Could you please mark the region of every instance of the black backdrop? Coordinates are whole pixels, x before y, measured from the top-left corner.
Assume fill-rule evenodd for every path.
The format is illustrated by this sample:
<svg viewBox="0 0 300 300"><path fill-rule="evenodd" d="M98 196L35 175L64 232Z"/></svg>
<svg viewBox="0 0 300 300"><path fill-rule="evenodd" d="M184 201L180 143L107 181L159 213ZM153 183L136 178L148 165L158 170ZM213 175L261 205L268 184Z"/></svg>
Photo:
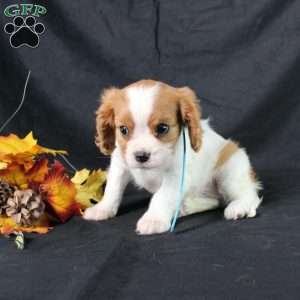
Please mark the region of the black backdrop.
<svg viewBox="0 0 300 300"><path fill-rule="evenodd" d="M111 85L122 86L143 78L157 79L178 86L187 85L195 89L200 98L205 117L210 116L214 128L223 135L239 141L248 151L259 176L264 184L264 201L257 218L235 222L225 221L219 210L185 218L178 225L175 234L147 237L135 236L135 223L145 210L149 197L146 193L129 189L118 217L103 223L86 222L77 217L44 236L30 235L25 251L20 252L5 238L0 239L0 299L227 299L299 299L300 289L300 207L299 200L300 150L300 103L300 0L201 0L134 0L92 1L52 0L37 2L47 7L48 15L38 18L47 27L36 50L24 47L12 50L7 33L0 29L0 123L4 122L18 106L28 70L32 71L25 103L18 115L1 134L13 132L23 136L32 130L42 145L69 150L70 159L77 168L87 167L91 168L106 167L109 161L98 152L94 144L94 115L100 90ZM0 6L1 11L15 1L2 0ZM2 14L0 27L10 20Z"/></svg>

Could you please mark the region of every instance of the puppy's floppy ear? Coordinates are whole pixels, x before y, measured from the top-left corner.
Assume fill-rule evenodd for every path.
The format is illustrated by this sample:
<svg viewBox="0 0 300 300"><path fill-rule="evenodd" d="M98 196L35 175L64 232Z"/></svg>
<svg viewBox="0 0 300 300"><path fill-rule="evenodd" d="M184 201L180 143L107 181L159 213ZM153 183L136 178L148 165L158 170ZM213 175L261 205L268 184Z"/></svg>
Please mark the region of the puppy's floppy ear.
<svg viewBox="0 0 300 300"><path fill-rule="evenodd" d="M97 134L95 138L95 142L98 147L102 153L106 155L110 155L113 151L115 147L115 122L114 103L114 99L119 96L120 90L116 88L108 88L102 93L100 101L101 101L100 105L96 112L96 126Z"/></svg>
<svg viewBox="0 0 300 300"><path fill-rule="evenodd" d="M188 126L190 140L192 149L196 152L200 150L201 145L202 141L202 130L200 124L201 112L197 97L194 91L187 87L177 88L177 92L179 97L179 106L181 118L183 123Z"/></svg>

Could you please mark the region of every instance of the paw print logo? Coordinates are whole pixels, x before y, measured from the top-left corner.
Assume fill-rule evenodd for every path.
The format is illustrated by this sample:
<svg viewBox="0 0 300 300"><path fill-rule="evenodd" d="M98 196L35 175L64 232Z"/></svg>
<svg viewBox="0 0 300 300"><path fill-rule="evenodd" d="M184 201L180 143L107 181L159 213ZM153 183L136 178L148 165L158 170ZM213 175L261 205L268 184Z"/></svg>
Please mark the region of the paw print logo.
<svg viewBox="0 0 300 300"><path fill-rule="evenodd" d="M4 28L4 31L8 34L10 34L10 43L13 48L18 48L24 45L28 46L32 48L36 48L39 44L39 37L45 30L45 26L41 23L36 22L36 19L32 16L27 16L24 20L24 18L20 16L16 16L11 23L7 23Z"/></svg>

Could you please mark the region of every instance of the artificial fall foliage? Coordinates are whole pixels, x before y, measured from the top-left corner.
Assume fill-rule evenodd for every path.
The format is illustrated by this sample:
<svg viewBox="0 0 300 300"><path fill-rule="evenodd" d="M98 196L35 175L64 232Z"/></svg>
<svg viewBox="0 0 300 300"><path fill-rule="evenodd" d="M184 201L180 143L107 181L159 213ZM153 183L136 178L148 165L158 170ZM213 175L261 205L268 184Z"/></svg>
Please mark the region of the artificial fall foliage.
<svg viewBox="0 0 300 300"><path fill-rule="evenodd" d="M61 150L55 150L43 147L37 144L37 140L33 138L34 137L31 131L25 138L21 139L15 134L11 134L7 136L0 136L0 169L6 169L9 164L14 163L24 167L25 171L28 171L33 166L35 157L40 154L50 154L54 155L59 154L65 154L68 152Z"/></svg>
<svg viewBox="0 0 300 300"><path fill-rule="evenodd" d="M0 136L0 233L5 235L14 234L19 239L16 243L20 249L25 245L21 243L23 237L22 232L26 232L47 233L53 226L53 219L62 223L66 222L70 218L75 215L81 215L83 210L88 207L101 200L103 193L103 189L106 179L106 172L100 170L92 171L86 169L76 172L71 180L62 163L56 160L53 161L52 157L58 154L66 154L67 152L63 150L54 150L40 146L31 132L23 139L13 134L6 136Z"/></svg>
<svg viewBox="0 0 300 300"><path fill-rule="evenodd" d="M80 206L75 200L76 193L76 189L74 185L66 173L64 168L62 164L57 161L52 165L51 169L46 176L44 181L40 185L41 190L45 195L45 200L51 209L58 219L62 222L66 222L71 216L76 215L80 215Z"/></svg>
<svg viewBox="0 0 300 300"><path fill-rule="evenodd" d="M6 211L8 199L12 198L14 195L15 189L12 185L11 187L7 182L4 182L0 180L0 215L6 213Z"/></svg>
<svg viewBox="0 0 300 300"><path fill-rule="evenodd" d="M77 192L75 198L76 201L80 204L83 209L90 207L101 200L103 193L104 185L106 181L106 172L101 170L97 170L91 171L87 169L83 169L77 172L71 180L74 184L76 188Z"/></svg>
<svg viewBox="0 0 300 300"><path fill-rule="evenodd" d="M41 217L45 210L45 204L42 199L41 195L37 194L31 189L25 190L19 190L15 191L12 197L8 198L5 211L7 216L10 217L18 224L26 226L32 224Z"/></svg>
<svg viewBox="0 0 300 300"><path fill-rule="evenodd" d="M12 234L18 232L25 232L29 233L31 232L43 234L45 234L46 233L54 227L51 224L51 219L47 214L43 214L40 219L32 223L31 225L27 226L23 226L19 224L18 224L10 217L8 217L4 215L0 215L0 233L4 235L7 235Z"/></svg>

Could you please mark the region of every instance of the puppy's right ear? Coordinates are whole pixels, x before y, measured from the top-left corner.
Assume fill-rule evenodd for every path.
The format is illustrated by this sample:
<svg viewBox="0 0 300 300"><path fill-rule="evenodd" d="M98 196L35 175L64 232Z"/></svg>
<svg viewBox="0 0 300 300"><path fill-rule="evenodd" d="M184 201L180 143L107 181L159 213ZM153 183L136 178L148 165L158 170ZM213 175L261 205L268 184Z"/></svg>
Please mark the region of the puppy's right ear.
<svg viewBox="0 0 300 300"><path fill-rule="evenodd" d="M113 151L115 147L115 122L114 103L114 99L120 94L120 90L116 88L110 88L103 91L101 98L101 103L99 107L96 112L96 126L97 134L95 138L95 142L98 147L102 153L106 155L110 155Z"/></svg>

